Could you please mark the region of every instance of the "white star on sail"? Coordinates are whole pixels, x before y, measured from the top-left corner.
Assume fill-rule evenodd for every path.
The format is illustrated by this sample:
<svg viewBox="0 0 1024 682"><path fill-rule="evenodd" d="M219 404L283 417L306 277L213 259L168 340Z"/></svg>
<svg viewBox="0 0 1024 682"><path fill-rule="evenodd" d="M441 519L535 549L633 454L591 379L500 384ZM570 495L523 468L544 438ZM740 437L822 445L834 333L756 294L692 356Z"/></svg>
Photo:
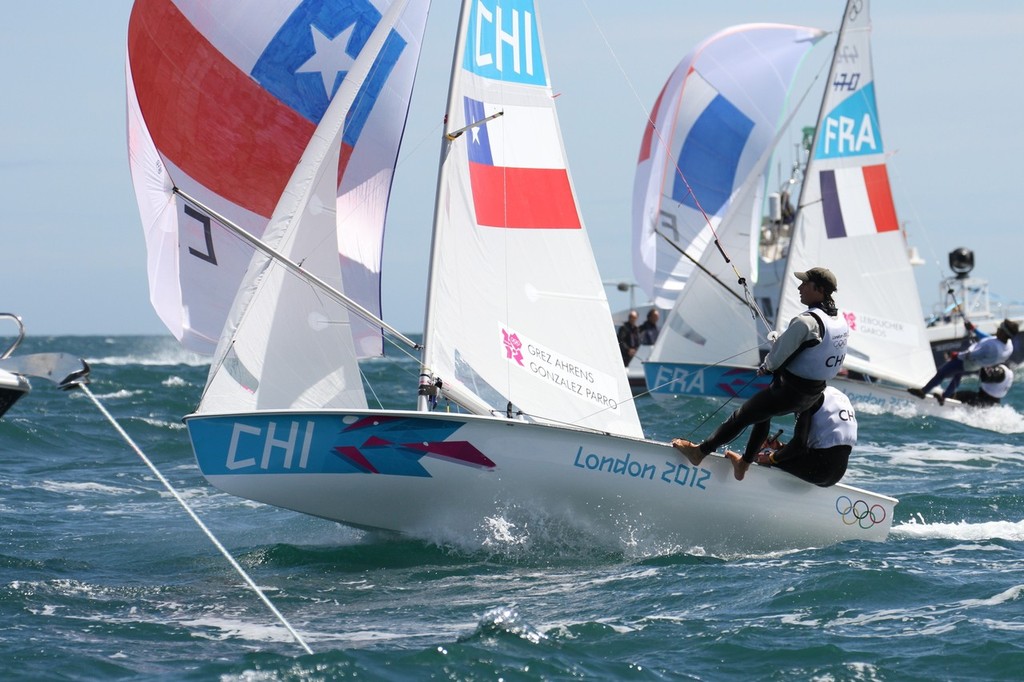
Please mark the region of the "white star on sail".
<svg viewBox="0 0 1024 682"><path fill-rule="evenodd" d="M314 26L311 26L315 52L313 56L297 69L296 73L305 73L320 72L327 96L331 97L338 74L349 70L354 60L346 51L350 39L354 28L354 24L340 33L333 39L329 38Z"/></svg>

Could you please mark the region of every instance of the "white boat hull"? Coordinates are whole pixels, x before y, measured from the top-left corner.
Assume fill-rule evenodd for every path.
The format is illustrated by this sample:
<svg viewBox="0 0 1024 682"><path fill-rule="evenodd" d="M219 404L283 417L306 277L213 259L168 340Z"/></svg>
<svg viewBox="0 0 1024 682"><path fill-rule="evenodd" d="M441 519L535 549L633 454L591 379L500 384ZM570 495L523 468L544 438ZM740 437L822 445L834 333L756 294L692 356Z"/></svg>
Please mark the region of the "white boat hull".
<svg viewBox="0 0 1024 682"><path fill-rule="evenodd" d="M920 400L908 393L904 387L838 378L829 382L844 392L860 413L882 413L893 414L906 418L926 416L954 421L973 427L1003 433L1020 433L1024 428L1024 418L1009 405L982 407L971 406L952 398L946 399L941 406L933 393Z"/></svg>
<svg viewBox="0 0 1024 682"><path fill-rule="evenodd" d="M30 392L31 386L29 382L24 376L1 369L0 370L0 416L3 416L21 397Z"/></svg>
<svg viewBox="0 0 1024 682"><path fill-rule="evenodd" d="M891 414L928 416L949 419L953 410L960 409L970 409L960 401L950 398L940 405L933 394L928 394L924 400L911 395L906 388L879 383L872 383L837 377L829 383L847 395L855 407L859 409L867 408Z"/></svg>
<svg viewBox="0 0 1024 682"><path fill-rule="evenodd" d="M637 538L713 552L750 552L817 547L848 540L885 541L891 526L896 499L843 485L822 489L775 469L753 467L743 482L734 480L730 463L722 456L709 456L700 467L692 467L667 444L489 417L393 411L321 411L317 412L262 412L233 415L190 415L186 420L199 468L210 483L229 494L363 528L382 529L423 537L467 537L508 513L521 512L564 523L614 543L634 543Z"/></svg>

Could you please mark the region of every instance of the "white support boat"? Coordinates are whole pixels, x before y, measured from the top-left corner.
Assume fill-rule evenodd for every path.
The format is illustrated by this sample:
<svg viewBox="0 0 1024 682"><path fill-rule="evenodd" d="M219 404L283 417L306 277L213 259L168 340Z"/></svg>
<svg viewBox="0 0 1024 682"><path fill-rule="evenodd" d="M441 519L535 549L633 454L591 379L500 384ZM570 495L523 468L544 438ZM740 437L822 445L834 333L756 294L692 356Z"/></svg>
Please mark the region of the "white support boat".
<svg viewBox="0 0 1024 682"><path fill-rule="evenodd" d="M885 540L897 500L843 484L823 489L765 467L736 482L727 459L718 455L693 468L668 444L644 439L620 357L609 308L567 167L535 0L466 0L462 3L441 152L417 410L369 409L361 381L350 321L368 312L349 302L335 249L323 248L349 227L335 205L340 142L352 107L367 106L362 86L374 79L381 49L398 32L407 48L393 71L414 58L420 34L426 1L398 0L387 4L321 119L280 198L237 291L199 407L185 419L200 470L212 484L235 495L358 527L395 531L432 539L486 528L489 521L516 510L557 521L612 543L633 543L637 538L714 552L748 552L820 546L847 540ZM171 198L203 213L209 208L179 193ZM299 51L315 49L310 39L292 45ZM332 11L345 12L350 2L337 2ZM216 230L211 239L238 239ZM458 413L437 410L450 401ZM147 119L142 101L137 122Z"/></svg>
<svg viewBox="0 0 1024 682"><path fill-rule="evenodd" d="M959 247L948 254L949 266L955 274L942 280L939 285L940 302L927 321L927 332L936 364L939 365L947 359L950 352L963 350L972 340L964 322L970 322L977 330L993 336L1003 319L1010 319L1024 327L1024 303L1006 303L1000 300L993 301L990 294L988 281L971 275L974 268L974 254L970 249ZM1024 332L1019 332L1013 340L1014 350L1009 361L1011 367L1024 363Z"/></svg>

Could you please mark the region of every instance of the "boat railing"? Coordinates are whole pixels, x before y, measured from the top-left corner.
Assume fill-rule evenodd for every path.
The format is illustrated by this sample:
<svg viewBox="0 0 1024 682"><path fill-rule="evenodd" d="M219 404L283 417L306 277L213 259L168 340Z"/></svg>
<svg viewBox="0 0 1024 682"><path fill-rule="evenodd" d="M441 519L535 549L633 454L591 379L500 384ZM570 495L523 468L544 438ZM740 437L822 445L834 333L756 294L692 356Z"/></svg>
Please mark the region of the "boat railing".
<svg viewBox="0 0 1024 682"><path fill-rule="evenodd" d="M928 322L930 327L957 319L962 314L975 323L987 320L1024 319L1024 301L1004 301L990 295L987 280L972 278L959 278L951 277L940 282L940 295L942 302L934 305L932 315Z"/></svg>
<svg viewBox="0 0 1024 682"><path fill-rule="evenodd" d="M0 312L0 320L7 319L12 321L18 326L18 333L15 339L0 356L1 360L9 357L16 350L23 340L25 336L25 332L24 325L20 316L10 313Z"/></svg>

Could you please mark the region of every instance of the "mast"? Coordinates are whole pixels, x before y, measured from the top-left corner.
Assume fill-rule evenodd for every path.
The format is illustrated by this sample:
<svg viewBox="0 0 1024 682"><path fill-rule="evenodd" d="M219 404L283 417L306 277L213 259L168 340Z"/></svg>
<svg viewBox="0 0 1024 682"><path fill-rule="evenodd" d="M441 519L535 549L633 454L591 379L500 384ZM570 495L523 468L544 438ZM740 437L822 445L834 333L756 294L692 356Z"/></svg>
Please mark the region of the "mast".
<svg viewBox="0 0 1024 682"><path fill-rule="evenodd" d="M832 61L820 104L806 164L804 168L804 179L802 183L796 206L797 218L790 239L790 244L792 244L803 220L802 214L808 183L808 175L807 170L813 160L819 137L829 98L829 91L835 78L840 53L847 31L851 12L854 4L861 6L858 12L868 10L860 5L866 4L867 0L847 0L839 32L834 49ZM785 295L785 284L793 274L794 268L793 260L790 256L792 252L792 246L790 247L781 281L781 287L779 293L779 304L775 322L775 329L781 332L788 321L781 316L782 302Z"/></svg>
<svg viewBox="0 0 1024 682"><path fill-rule="evenodd" d="M429 411L431 407L431 398L437 394L438 387L435 382L442 378L434 377L433 370L426 364L427 348L430 342L433 325L431 311L431 294L435 271L441 256L438 249L437 230L443 208L443 197L444 177L447 172L446 163L453 144L458 142L467 128L482 122L469 122L460 130L453 130L457 103L455 84L461 64L461 60L464 53L472 0L462 0L450 77L444 128L439 158L430 251L430 261L426 283L427 291L425 306L423 339L420 345L421 359L420 381L417 407L417 411ZM491 414L493 409L474 395L456 390L455 385L445 387L446 393L462 406L474 413L481 414Z"/></svg>
<svg viewBox="0 0 1024 682"><path fill-rule="evenodd" d="M436 396L438 390L433 372L427 365L427 346L430 341L432 296L435 269L440 256L437 247L437 228L442 204L441 191L444 185L445 163L454 143L466 129L452 130L456 102L455 87L456 77L460 68L459 58L466 48L466 26L469 21L469 7L471 0L464 0L459 11L459 27L456 33L455 49L452 55L452 69L449 79L449 89L444 114L444 128L441 138L440 152L437 162L437 184L434 190L434 212L430 238L430 263L427 269L427 294L423 318L423 340L420 345L420 386L415 409L421 412L429 412L431 408L431 397ZM477 404L476 409L470 411L485 414L490 414L489 406L481 406ZM461 396L453 396L462 405L464 397L471 403L476 403L475 396Z"/></svg>

